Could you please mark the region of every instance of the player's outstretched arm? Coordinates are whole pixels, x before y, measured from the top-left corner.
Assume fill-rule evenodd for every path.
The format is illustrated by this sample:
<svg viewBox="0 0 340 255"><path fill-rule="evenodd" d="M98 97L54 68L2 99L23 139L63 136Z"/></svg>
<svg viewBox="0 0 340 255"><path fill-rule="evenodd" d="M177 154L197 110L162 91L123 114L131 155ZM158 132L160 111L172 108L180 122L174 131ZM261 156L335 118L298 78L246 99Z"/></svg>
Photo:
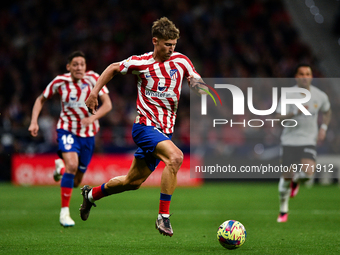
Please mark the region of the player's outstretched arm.
<svg viewBox="0 0 340 255"><path fill-rule="evenodd" d="M106 84L118 73L120 72L119 62L117 62L109 65L103 72L98 79L95 86L92 90L89 96L85 102L86 106L87 106L90 113L95 114L97 110L98 106L98 96L99 92L103 87Z"/></svg>
<svg viewBox="0 0 340 255"><path fill-rule="evenodd" d="M112 105L111 100L108 94L104 94L100 96L100 99L102 103L101 107L100 107L95 115L91 115L90 117L84 118L81 120L81 124L85 126L87 126L91 124L96 120L99 119L104 116L112 109Z"/></svg>
<svg viewBox="0 0 340 255"><path fill-rule="evenodd" d="M187 77L188 84L189 88L195 92L195 93L199 95L203 94L207 94L208 93L205 91L209 91L209 88L207 87L202 79L203 78L194 78L193 75L191 75Z"/></svg>
<svg viewBox="0 0 340 255"><path fill-rule="evenodd" d="M40 113L44 103L45 103L47 99L42 95L40 95L36 100L32 110L31 122L29 127L28 130L32 136L36 137L38 134L39 127L38 122L38 117Z"/></svg>

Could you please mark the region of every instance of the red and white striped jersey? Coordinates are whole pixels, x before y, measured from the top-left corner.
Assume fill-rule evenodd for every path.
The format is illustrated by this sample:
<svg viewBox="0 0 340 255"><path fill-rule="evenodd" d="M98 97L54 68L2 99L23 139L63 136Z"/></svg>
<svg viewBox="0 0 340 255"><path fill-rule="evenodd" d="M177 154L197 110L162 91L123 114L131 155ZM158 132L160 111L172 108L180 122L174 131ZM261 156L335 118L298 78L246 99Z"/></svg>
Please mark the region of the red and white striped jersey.
<svg viewBox="0 0 340 255"><path fill-rule="evenodd" d="M176 114L182 86L183 78L192 75L196 78L200 78L200 75L196 71L190 59L181 53L175 52L171 55L170 59L163 62L158 62L154 60L152 56L153 52L149 52L138 56L132 56L120 63L120 71L122 74L131 73L137 75L138 79L137 86L138 90L137 103L137 109L138 115L135 122L149 126L154 126L163 130L164 133L168 134L173 133L176 118Z"/></svg>
<svg viewBox="0 0 340 255"><path fill-rule="evenodd" d="M55 93L59 93L61 98L61 113L57 125L57 129L61 129L66 130L81 137L93 137L99 130L99 121L97 120L87 127L81 125L81 119L91 116L85 104L86 99L95 85L100 75L92 71L87 71L82 79L77 81L73 81L69 72L56 77L48 84L43 93L44 98L51 98ZM110 93L105 85L99 93L99 96Z"/></svg>

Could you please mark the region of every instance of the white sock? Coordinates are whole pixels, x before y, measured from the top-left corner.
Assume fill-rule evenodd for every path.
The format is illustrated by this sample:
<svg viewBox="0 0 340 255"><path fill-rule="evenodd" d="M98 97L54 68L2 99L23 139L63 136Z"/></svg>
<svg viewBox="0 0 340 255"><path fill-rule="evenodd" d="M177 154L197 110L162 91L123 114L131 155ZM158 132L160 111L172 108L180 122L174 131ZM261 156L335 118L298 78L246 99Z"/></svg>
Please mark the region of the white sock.
<svg viewBox="0 0 340 255"><path fill-rule="evenodd" d="M162 217L169 218L170 215L168 214L158 214L158 219L162 219Z"/></svg>
<svg viewBox="0 0 340 255"><path fill-rule="evenodd" d="M92 194L92 188L88 194L88 198L91 203L94 203L94 200Z"/></svg>
<svg viewBox="0 0 340 255"><path fill-rule="evenodd" d="M290 194L290 180L286 180L282 177L281 177L279 182L278 189L279 193L280 211L282 213L287 213L288 211L288 206Z"/></svg>
<svg viewBox="0 0 340 255"><path fill-rule="evenodd" d="M70 214L69 211L69 207L62 207L60 213L61 214Z"/></svg>

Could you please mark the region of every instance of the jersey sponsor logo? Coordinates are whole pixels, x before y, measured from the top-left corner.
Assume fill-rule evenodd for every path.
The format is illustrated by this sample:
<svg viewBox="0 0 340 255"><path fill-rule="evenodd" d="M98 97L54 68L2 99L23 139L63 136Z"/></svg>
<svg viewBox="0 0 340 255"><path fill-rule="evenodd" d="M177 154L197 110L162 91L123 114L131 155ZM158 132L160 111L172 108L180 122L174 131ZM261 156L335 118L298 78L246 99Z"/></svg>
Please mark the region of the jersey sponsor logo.
<svg viewBox="0 0 340 255"><path fill-rule="evenodd" d="M149 97L165 98L170 98L176 96L174 93L166 92L161 92L155 91L145 90L145 95Z"/></svg>
<svg viewBox="0 0 340 255"><path fill-rule="evenodd" d="M86 106L85 102L65 102L64 105L66 107L74 108L79 107L86 107Z"/></svg>
<svg viewBox="0 0 340 255"><path fill-rule="evenodd" d="M176 80L178 77L178 69L171 69L170 72L170 77L172 80Z"/></svg>

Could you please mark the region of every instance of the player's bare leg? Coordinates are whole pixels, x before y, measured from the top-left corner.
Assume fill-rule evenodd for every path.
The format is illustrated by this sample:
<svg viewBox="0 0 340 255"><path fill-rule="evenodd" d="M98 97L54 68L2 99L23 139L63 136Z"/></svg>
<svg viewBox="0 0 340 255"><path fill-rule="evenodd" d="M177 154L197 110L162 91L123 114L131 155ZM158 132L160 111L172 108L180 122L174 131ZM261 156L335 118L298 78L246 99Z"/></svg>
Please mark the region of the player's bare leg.
<svg viewBox="0 0 340 255"><path fill-rule="evenodd" d="M160 208L158 217L156 221L156 227L161 234L171 236L173 235L173 232L169 217L169 210L171 197L176 187L177 183L177 173L183 161L183 154L174 143L169 140L167 140L159 143L156 147L155 156L160 159L165 163L165 167L163 170L161 180L161 189Z"/></svg>
<svg viewBox="0 0 340 255"><path fill-rule="evenodd" d="M73 186L74 186L74 179L77 171L78 165L78 154L75 152L68 152L62 154L65 166L65 172L61 180L61 203L60 220L60 224L65 227L70 227L75 225L75 224L71 217L70 217L69 206L71 198Z"/></svg>
<svg viewBox="0 0 340 255"><path fill-rule="evenodd" d="M156 147L155 156L160 159L165 163L165 167L162 173L161 182L161 192L172 195L176 187L177 183L177 173L183 161L183 153L171 140L166 140L159 143Z"/></svg>
<svg viewBox="0 0 340 255"><path fill-rule="evenodd" d="M115 177L109 180L105 185L105 189L109 195L119 193L130 190L134 190L138 189L141 185L148 177L152 172L151 171L148 167L143 159L140 159L134 158L130 167L130 169L127 175Z"/></svg>
<svg viewBox="0 0 340 255"><path fill-rule="evenodd" d="M152 173L144 159L140 159L134 158L128 174L123 176L117 176L101 186L92 189L86 185L82 188L83 202L80 209L80 215L83 220L87 220L91 207L95 205L93 202L105 196L120 193L125 191L138 189L141 185L148 177ZM177 173L183 161L183 153L169 140L164 140L166 141L159 142L156 147L154 152L154 156L163 161L166 165L163 171L161 181L161 194L166 197L171 197L175 189L177 182ZM164 201L164 204L168 204L164 214L160 213L156 223L157 229L164 235L172 236L173 232L169 218L169 209L170 201ZM162 207L163 209L166 205ZM160 204L162 204L161 200Z"/></svg>
<svg viewBox="0 0 340 255"><path fill-rule="evenodd" d="M65 172L65 165L63 159L60 158L55 160L55 169L53 173L53 177L56 182L60 181L60 180ZM75 175L74 182L74 186L72 187L78 187L83 179L84 173L78 170L77 171Z"/></svg>
<svg viewBox="0 0 340 255"><path fill-rule="evenodd" d="M84 173L78 170L75 175L74 182L74 186L72 187L77 187L81 184L84 174Z"/></svg>
<svg viewBox="0 0 340 255"><path fill-rule="evenodd" d="M148 177L152 173L151 171L143 159L134 158L130 167L128 174L123 176L118 176L111 179L101 187L96 187L93 189L99 189L106 193L104 194L101 192L94 192L97 194L93 194L92 189L86 185L82 188L83 202L80 209L80 215L83 220L87 220L89 216L90 210L92 206L95 206L94 201L99 199L105 196L119 193L130 190L134 190L138 189L141 185Z"/></svg>

